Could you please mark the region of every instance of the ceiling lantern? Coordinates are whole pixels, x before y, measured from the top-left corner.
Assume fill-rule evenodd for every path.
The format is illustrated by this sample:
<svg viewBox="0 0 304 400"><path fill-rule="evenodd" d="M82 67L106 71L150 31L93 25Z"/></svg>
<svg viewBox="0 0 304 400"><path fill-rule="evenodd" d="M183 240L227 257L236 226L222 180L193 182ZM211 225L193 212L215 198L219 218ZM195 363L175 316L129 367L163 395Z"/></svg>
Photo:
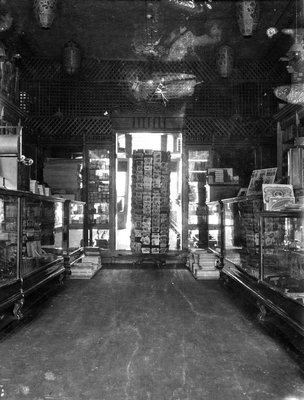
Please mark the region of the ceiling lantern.
<svg viewBox="0 0 304 400"><path fill-rule="evenodd" d="M81 54L79 45L75 42L71 40L65 44L63 52L63 66L66 73L70 75L74 75L78 73L80 68L81 62Z"/></svg>
<svg viewBox="0 0 304 400"><path fill-rule="evenodd" d="M222 45L219 49L217 53L216 63L217 69L221 77L226 78L230 76L232 72L233 68L233 50L230 46L226 45Z"/></svg>
<svg viewBox="0 0 304 400"><path fill-rule="evenodd" d="M239 27L241 34L245 37L251 37L258 24L259 12L259 3L254 0L244 0L236 2L237 19Z"/></svg>
<svg viewBox="0 0 304 400"><path fill-rule="evenodd" d="M7 58L6 49L3 43L3 42L0 41L0 61L4 61Z"/></svg>
<svg viewBox="0 0 304 400"><path fill-rule="evenodd" d="M57 0L34 0L34 9L35 15L41 27L41 28L48 29L50 28L52 24L55 17L56 7Z"/></svg>

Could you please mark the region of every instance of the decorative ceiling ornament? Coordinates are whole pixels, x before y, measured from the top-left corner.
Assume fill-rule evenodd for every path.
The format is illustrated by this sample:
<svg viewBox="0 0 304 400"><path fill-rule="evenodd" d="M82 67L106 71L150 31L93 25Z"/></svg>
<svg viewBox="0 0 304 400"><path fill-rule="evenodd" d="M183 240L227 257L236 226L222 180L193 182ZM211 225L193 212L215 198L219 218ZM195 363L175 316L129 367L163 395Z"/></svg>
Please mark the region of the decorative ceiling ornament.
<svg viewBox="0 0 304 400"><path fill-rule="evenodd" d="M170 73L166 74L158 73L153 73L150 79L145 80L141 80L137 77L133 80L129 82L130 91L133 97L138 101L146 101L151 102L157 100L161 100L165 106L169 100L183 98L191 96L193 94L195 86L197 85L196 78L194 75L181 73Z"/></svg>
<svg viewBox="0 0 304 400"><path fill-rule="evenodd" d="M65 71L70 75L74 75L78 73L80 69L81 63L81 55L80 48L78 44L72 40L67 42L64 46L63 53L63 66Z"/></svg>
<svg viewBox="0 0 304 400"><path fill-rule="evenodd" d="M212 0L208 0L201 2L197 2L193 0L167 0L172 4L180 8L196 14L199 13L204 12L204 5L208 10L212 9Z"/></svg>
<svg viewBox="0 0 304 400"><path fill-rule="evenodd" d="M230 76L232 72L233 68L233 64L234 58L233 50L230 46L226 45L222 45L218 50L217 54L216 63L217 69L221 77L226 78Z"/></svg>
<svg viewBox="0 0 304 400"><path fill-rule="evenodd" d="M267 29L266 33L269 38L271 38L275 36L278 32L278 29L275 27L271 27Z"/></svg>
<svg viewBox="0 0 304 400"><path fill-rule="evenodd" d="M34 0L34 12L37 19L42 29L49 29L51 26L53 22L55 17L57 0Z"/></svg>
<svg viewBox="0 0 304 400"><path fill-rule="evenodd" d="M252 37L253 33L257 26L259 17L259 12L260 10L258 1L253 0L244 0L236 2L237 19L239 27L241 34L245 37Z"/></svg>
<svg viewBox="0 0 304 400"><path fill-rule="evenodd" d="M10 13L8 13L6 14L1 16L0 19L0 32L3 32L9 30L11 28L13 20L13 18Z"/></svg>
<svg viewBox="0 0 304 400"><path fill-rule="evenodd" d="M160 17L160 9L159 11L160 4L159 2L151 1L145 1L146 15L145 26L137 31L135 33L132 44L134 49L134 51L137 55L146 57L161 57L164 51L163 47L159 45L162 35L160 31L161 24Z"/></svg>
<svg viewBox="0 0 304 400"><path fill-rule="evenodd" d="M170 38L165 43L170 46L166 57L166 61L181 61L185 56L194 51L195 47L202 47L210 45L214 45L220 42L222 37L222 29L217 22L213 22L208 33L198 36L194 35L189 29L188 31L186 27L181 26L178 32L172 32Z"/></svg>
<svg viewBox="0 0 304 400"><path fill-rule="evenodd" d="M292 83L294 84L280 86L274 89L274 93L277 98L291 104L304 104L304 83Z"/></svg>

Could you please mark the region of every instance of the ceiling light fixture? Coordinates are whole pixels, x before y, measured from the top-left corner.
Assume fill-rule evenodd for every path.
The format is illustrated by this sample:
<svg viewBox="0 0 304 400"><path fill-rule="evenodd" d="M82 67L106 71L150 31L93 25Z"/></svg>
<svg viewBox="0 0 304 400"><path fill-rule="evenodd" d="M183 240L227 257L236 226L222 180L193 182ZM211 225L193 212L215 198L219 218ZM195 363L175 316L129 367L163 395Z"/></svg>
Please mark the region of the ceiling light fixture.
<svg viewBox="0 0 304 400"><path fill-rule="evenodd" d="M42 29L49 29L54 21L56 8L57 0L34 0L34 12L37 19Z"/></svg>
<svg viewBox="0 0 304 400"><path fill-rule="evenodd" d="M75 42L71 40L65 44L63 52L63 66L65 71L70 75L74 75L79 72L80 67L81 63L81 58L80 49L79 45Z"/></svg>
<svg viewBox="0 0 304 400"><path fill-rule="evenodd" d="M237 19L240 31L243 36L248 38L252 36L254 31L257 27L259 16L259 11L260 11L258 2L254 0L244 0L236 2Z"/></svg>
<svg viewBox="0 0 304 400"><path fill-rule="evenodd" d="M3 32L9 30L11 28L13 20L13 18L10 13L8 13L0 17L0 31Z"/></svg>
<svg viewBox="0 0 304 400"><path fill-rule="evenodd" d="M7 57L6 50L4 45L3 42L0 41L0 61L4 61Z"/></svg>
<svg viewBox="0 0 304 400"><path fill-rule="evenodd" d="M278 33L278 29L275 27L271 27L269 28L268 28L266 32L268 37L271 38L277 34Z"/></svg>
<svg viewBox="0 0 304 400"><path fill-rule="evenodd" d="M233 68L233 50L230 46L226 45L223 45L218 49L216 63L217 68L219 73L221 77L226 78L230 76L232 72Z"/></svg>

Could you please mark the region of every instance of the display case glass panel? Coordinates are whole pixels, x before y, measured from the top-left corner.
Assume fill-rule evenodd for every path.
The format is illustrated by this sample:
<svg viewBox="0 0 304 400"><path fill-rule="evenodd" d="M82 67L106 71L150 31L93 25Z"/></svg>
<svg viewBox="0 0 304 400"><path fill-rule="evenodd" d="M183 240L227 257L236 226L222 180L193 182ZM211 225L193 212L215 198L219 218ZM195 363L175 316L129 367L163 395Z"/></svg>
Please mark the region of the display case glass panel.
<svg viewBox="0 0 304 400"><path fill-rule="evenodd" d="M208 210L208 248L216 253L220 254L222 250L222 235L221 222L222 224L221 217L221 202L212 202L207 204Z"/></svg>
<svg viewBox="0 0 304 400"><path fill-rule="evenodd" d="M110 151L104 148L88 149L88 225L90 233L90 245L102 248L109 248L110 213L109 211L110 199Z"/></svg>
<svg viewBox="0 0 304 400"><path fill-rule="evenodd" d="M189 149L188 152L188 224L188 247L202 247L206 245L208 240L207 235L207 218L206 195L206 190L205 186L206 182L207 170L209 166L210 156L209 150L195 150Z"/></svg>
<svg viewBox="0 0 304 400"><path fill-rule="evenodd" d="M304 305L304 214L300 212L265 212L261 214L261 251L262 255L261 260L261 268L262 280L276 290L285 295L294 299Z"/></svg>
<svg viewBox="0 0 304 400"><path fill-rule="evenodd" d="M262 197L255 197L251 198L247 197L243 199L237 199L223 200L223 217L224 239L224 258L256 278L259 278L259 267L260 263L259 248L259 218L258 213L263 210L263 202Z"/></svg>
<svg viewBox="0 0 304 400"><path fill-rule="evenodd" d="M0 287L5 284L17 279L18 253L18 235L19 229L18 225L19 215L18 208L19 210L19 205L18 197L0 194Z"/></svg>
<svg viewBox="0 0 304 400"><path fill-rule="evenodd" d="M68 236L68 251L72 251L84 246L83 245L83 235L84 213L84 207L85 203L76 201L68 201L68 231L69 229Z"/></svg>
<svg viewBox="0 0 304 400"><path fill-rule="evenodd" d="M40 196L33 196L29 195L24 197L23 201L22 234L22 275L29 274L40 268L45 266L50 263L54 262L63 252L63 200L50 199Z"/></svg>

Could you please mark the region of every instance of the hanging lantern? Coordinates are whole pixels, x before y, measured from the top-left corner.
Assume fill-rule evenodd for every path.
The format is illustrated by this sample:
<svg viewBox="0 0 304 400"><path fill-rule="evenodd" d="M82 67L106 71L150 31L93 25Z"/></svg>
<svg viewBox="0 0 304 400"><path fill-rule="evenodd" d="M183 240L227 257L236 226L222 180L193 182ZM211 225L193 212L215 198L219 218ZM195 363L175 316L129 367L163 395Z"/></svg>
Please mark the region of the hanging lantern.
<svg viewBox="0 0 304 400"><path fill-rule="evenodd" d="M232 73L233 67L233 50L230 46L226 45L224 45L219 48L217 55L216 64L219 73L221 77L226 78Z"/></svg>
<svg viewBox="0 0 304 400"><path fill-rule="evenodd" d="M55 17L56 6L57 0L34 0L34 11L37 19L41 27L45 29L49 29L51 26Z"/></svg>
<svg viewBox="0 0 304 400"><path fill-rule="evenodd" d="M73 75L77 73L79 71L81 62L81 57L79 45L75 42L74 41L70 41L65 44L63 54L63 66L65 70L69 75Z"/></svg>
<svg viewBox="0 0 304 400"><path fill-rule="evenodd" d="M251 37L258 24L259 12L259 5L257 1L253 0L244 0L236 2L237 19L239 27L241 34L245 37Z"/></svg>
<svg viewBox="0 0 304 400"><path fill-rule="evenodd" d="M302 83L293 83L295 84L280 86L274 89L274 93L276 97L288 103L295 104L304 104L304 84Z"/></svg>
<svg viewBox="0 0 304 400"><path fill-rule="evenodd" d="M3 42L0 41L0 61L4 61L7 57L6 50L4 45Z"/></svg>

